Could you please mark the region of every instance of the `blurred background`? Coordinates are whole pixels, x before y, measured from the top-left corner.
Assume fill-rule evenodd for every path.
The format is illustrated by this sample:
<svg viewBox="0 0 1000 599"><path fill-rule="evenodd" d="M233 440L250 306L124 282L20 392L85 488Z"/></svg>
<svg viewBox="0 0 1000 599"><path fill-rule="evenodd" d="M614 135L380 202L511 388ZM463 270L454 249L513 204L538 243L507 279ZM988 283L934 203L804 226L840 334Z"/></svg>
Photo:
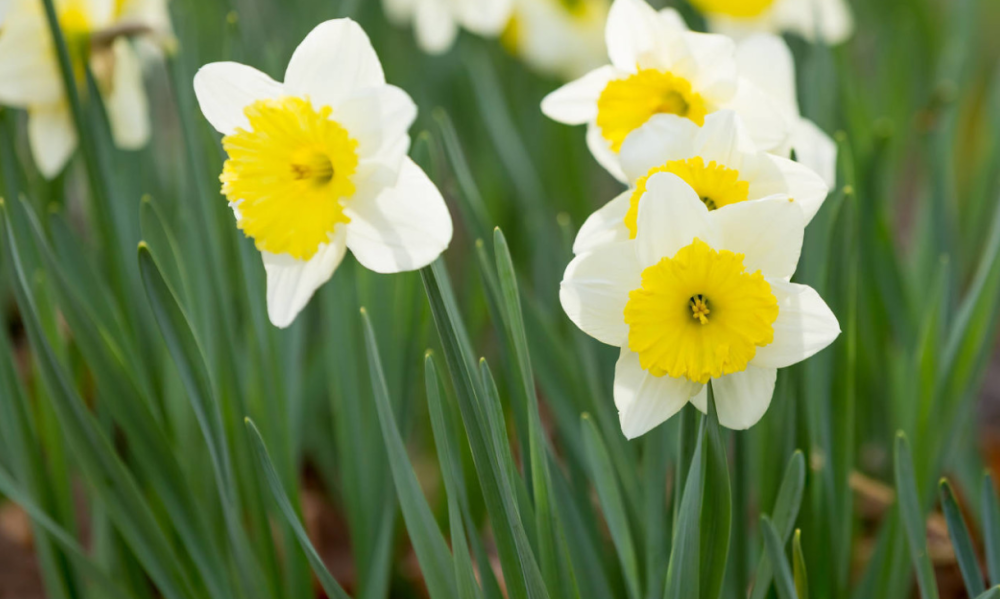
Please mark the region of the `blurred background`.
<svg viewBox="0 0 1000 599"><path fill-rule="evenodd" d="M502 228L517 271L542 417L584 540L594 542L596 567L584 596L624 596L622 574L598 506L593 505L579 415L592 412L610 452L633 517L651 495L668 514L678 424L672 421L640 441L629 443L619 433L610 392L615 352L581 335L562 314L556 294L573 237L586 216L622 191L585 148L584 130L551 123L538 109L542 98L566 80L519 53L514 24L497 40L463 33L452 50L438 57L420 52L409 27L390 24L377 0L170 0L177 48L146 73L154 131L148 148L122 152L110 145L100 106L88 105L96 158L77 155L63 175L46 182L31 163L23 112L0 111L4 192L24 275L21 288L8 258L0 268L0 301L6 326L0 349L0 463L23 493L133 597L161 597L139 548L149 540L121 532L142 523L115 512L134 506L117 485L136 486L181 572L212 589L205 564L233 567L208 449L179 372L147 301L135 247L146 239L199 339L232 462L240 520L271 597L310 596L314 582L289 528L274 509L242 423L246 414L256 422L309 535L333 575L355 597L425 597L426 591L398 509L371 388L358 309L365 305L375 330L396 418L422 488L444 531L448 529L448 510L424 386L424 351L441 351L419 273L375 276L348 259L290 330L278 332L265 321L262 268L254 248L233 225L217 179L224 159L218 136L199 114L190 81L200 65L222 59L250 64L280 80L292 50L322 20L350 14L368 31L389 81L410 93L420 109L412 154L444 191L456 223L455 238L444 259L473 350L493 368L517 465L526 454L527 421L513 357L490 294L494 226ZM796 57L801 110L836 139L841 151L837 186L811 227L797 279L817 287L839 316L846 335L815 359L782 373L770 412L733 448L731 472L753 511L734 520L734 542L747 545L740 568L751 568L760 552L756 514L773 506L785 465L795 449L804 450L809 472L800 520L814 597L918 597L894 513L892 442L897 429L908 432L928 518L930 550L943 598L967 596L933 487L941 476L949 476L973 530L978 530L983 470L1000 467L1000 364L995 351L1000 248L1000 36L1000 3L993 0L872 0L852 3L857 28L851 40L832 49L787 36ZM81 565L17 502L0 500L0 598L98 597ZM491 548L475 466L464 445L459 453L469 492L470 513ZM48 366L27 333L21 297L31 297L56 367ZM192 554L185 533L206 525L205 555ZM695 30L705 21L686 2L652 2L677 7ZM131 474L107 483L95 464L113 454L111 471ZM95 195L88 159L103 169L104 193ZM652 577L666 553L643 549ZM90 455L80 448L91 433L107 440ZM170 502L198 516L181 524ZM602 65L602 37L588 46ZM649 455L664 455L660 473ZM657 523L636 517L637 530Z"/></svg>

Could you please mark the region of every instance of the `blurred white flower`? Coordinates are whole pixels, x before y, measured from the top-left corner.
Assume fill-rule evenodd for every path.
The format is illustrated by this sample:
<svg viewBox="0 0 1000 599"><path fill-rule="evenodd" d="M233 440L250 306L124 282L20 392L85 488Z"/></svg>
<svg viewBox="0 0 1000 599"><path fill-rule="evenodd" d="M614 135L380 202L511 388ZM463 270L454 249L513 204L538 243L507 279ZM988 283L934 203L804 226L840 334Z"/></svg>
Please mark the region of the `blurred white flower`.
<svg viewBox="0 0 1000 599"><path fill-rule="evenodd" d="M606 31L606 42L611 64L600 68L550 94L542 103L542 110L549 117L564 124L588 124L587 142L596 159L617 179L628 182L617 156L627 136L657 114L673 114L701 125L708 114L725 109L737 111L757 146L766 151L775 151L787 146L791 132L785 119L769 96L750 81L739 76L734 42L727 36L689 32L674 10L665 10L658 13L642 0L615 0L610 11Z"/></svg>
<svg viewBox="0 0 1000 599"><path fill-rule="evenodd" d="M846 41L854 32L854 19L847 0L691 0L692 4L705 15L711 30L738 38L760 32L782 33L791 32L799 35L810 41L821 39L828 44L834 45Z"/></svg>
<svg viewBox="0 0 1000 599"><path fill-rule="evenodd" d="M9 9L10 5L10 0L0 0L0 27L4 26L3 25L6 14Z"/></svg>
<svg viewBox="0 0 1000 599"><path fill-rule="evenodd" d="M818 211L829 191L822 179L810 169L796 162L757 150L734 112L720 111L707 116L703 128L675 115L656 115L627 138L621 150L622 167L632 184L631 188L591 215L581 228L573 247L574 254L586 253L606 244L635 239L640 200L646 192L649 180L658 173L666 172L674 174L689 185L710 211L727 211L746 203L768 202L776 197L794 201L804 213L804 223L808 223Z"/></svg>
<svg viewBox="0 0 1000 599"><path fill-rule="evenodd" d="M514 11L502 38L504 45L513 53L539 72L566 80L577 78L605 63L607 55L604 40L604 31L610 4L610 0L514 0Z"/></svg>
<svg viewBox="0 0 1000 599"><path fill-rule="evenodd" d="M84 91L84 65L90 66L106 106L113 139L117 146L124 149L139 149L148 142L150 131L147 101L140 62L129 38L158 35L169 37L169 21L163 0L130 0L123 5L112 0L56 0L55 7L75 69L78 86ZM29 140L34 159L44 177L52 178L62 170L77 145L77 134L66 97L57 56L42 4L36 0L12 0L0 36L0 104L27 109ZM147 12L159 11L163 19L147 20L144 13L126 14L121 10L133 3L158 7Z"/></svg>
<svg viewBox="0 0 1000 599"><path fill-rule="evenodd" d="M416 106L403 90L386 84L382 66L363 29L349 18L324 22L315 28L294 51L282 84L248 66L230 62L212 63L199 70L193 84L204 116L223 136L223 145L229 156L220 179L239 226L261 252L267 276L267 302L270 321L277 327L288 327L319 287L331 278L349 249L363 266L382 274L420 269L435 260L450 244L453 223L439 190L407 155L411 141L407 132L417 115Z"/></svg>
<svg viewBox="0 0 1000 599"><path fill-rule="evenodd" d="M513 0L383 0L383 6L388 17L395 23L402 26L412 21L418 45L426 52L432 54L441 54L451 48L457 36L459 27L481 36L488 37L498 36L502 32L510 17Z"/></svg>
<svg viewBox="0 0 1000 599"><path fill-rule="evenodd" d="M712 384L720 423L730 429L746 429L757 423L769 407L778 370L808 358L829 345L841 332L836 318L813 288L789 282L796 268L802 246L805 216L798 204L783 196L738 203L712 211L687 182L670 171L652 175L638 207L635 239L601 245L576 257L566 269L560 292L561 303L569 318L588 335L622 349L615 373L614 397L625 437L637 438L671 417L689 402L706 411L708 383Z"/></svg>

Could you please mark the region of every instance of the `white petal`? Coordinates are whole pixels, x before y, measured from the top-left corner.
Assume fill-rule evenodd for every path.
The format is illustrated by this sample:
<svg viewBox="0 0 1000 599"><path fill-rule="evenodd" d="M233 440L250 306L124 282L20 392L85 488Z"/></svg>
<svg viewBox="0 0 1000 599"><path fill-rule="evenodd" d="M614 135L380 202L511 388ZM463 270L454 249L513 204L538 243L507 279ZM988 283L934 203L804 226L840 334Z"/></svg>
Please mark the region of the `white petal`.
<svg viewBox="0 0 1000 599"><path fill-rule="evenodd" d="M267 281L267 304L269 319L274 326L287 329L307 304L317 289L330 279L341 262L346 252L344 225L338 225L329 242L320 247L319 251L309 261L297 260L286 254L274 254L262 252Z"/></svg>
<svg viewBox="0 0 1000 599"><path fill-rule="evenodd" d="M814 123L807 119L800 119L793 131L791 143L796 155L796 160L818 174L829 189L836 185L836 173L838 149L836 143L821 129Z"/></svg>
<svg viewBox="0 0 1000 599"><path fill-rule="evenodd" d="M244 108L260 99L271 99L281 97L285 93L282 85L254 68L234 62L217 62L203 66L194 76L194 90L204 116L216 130L225 135L232 134L238 128L248 129L250 125L244 113Z"/></svg>
<svg viewBox="0 0 1000 599"><path fill-rule="evenodd" d="M3 23L10 8L11 0L0 0L0 27L2 27Z"/></svg>
<svg viewBox="0 0 1000 599"><path fill-rule="evenodd" d="M615 0L610 10L606 27L606 42L610 59L613 65L622 71L635 72L638 67L654 67L665 68L669 66L677 55L678 36L668 28L667 23L643 0Z"/></svg>
<svg viewBox="0 0 1000 599"><path fill-rule="evenodd" d="M466 29L481 36L492 37L500 34L508 23L510 19L513 6L512 0L459 0L457 13L462 26Z"/></svg>
<svg viewBox="0 0 1000 599"><path fill-rule="evenodd" d="M711 382L720 424L727 428L735 430L746 430L758 422L766 412L771 402L776 382L777 370L772 368L763 368L748 366L746 370L715 379Z"/></svg>
<svg viewBox="0 0 1000 599"><path fill-rule="evenodd" d="M760 150L774 151L780 148L787 148L791 135L791 128L795 124L787 119L785 113L777 102L748 80L741 78L734 98L722 108L729 108L737 112L754 142Z"/></svg>
<svg viewBox="0 0 1000 599"><path fill-rule="evenodd" d="M733 204L714 211L711 215L720 231L720 246L716 249L725 249L745 255L744 265L749 273L760 270L765 277L788 278L794 274L801 253L805 224L803 210L785 196L775 196L769 198Z"/></svg>
<svg viewBox="0 0 1000 599"><path fill-rule="evenodd" d="M738 81L738 71L735 56L735 44L732 39L722 35L690 32L685 32L680 35L686 50L686 56L672 65L671 70L688 79L699 93L716 103L729 101L736 93Z"/></svg>
<svg viewBox="0 0 1000 599"><path fill-rule="evenodd" d="M396 185L386 189L377 195L368 197L356 196L345 205L345 214L352 219L347 226L347 245L360 263L370 270L381 273L394 273L419 269L433 262L449 245L453 232L451 218L441 193L417 164L407 158L403 162Z"/></svg>
<svg viewBox="0 0 1000 599"><path fill-rule="evenodd" d="M415 7L416 0L383 0L382 5L387 18L394 24L398 26L402 26L408 23L412 18Z"/></svg>
<svg viewBox="0 0 1000 599"><path fill-rule="evenodd" d="M149 109L139 60L128 41L120 37L114 44L113 49L115 58L112 90L106 99L106 107L115 144L119 148L132 150L141 148L146 145L150 137Z"/></svg>
<svg viewBox="0 0 1000 599"><path fill-rule="evenodd" d="M619 77L621 73L612 66L608 65L592 71L578 80L568 83L546 96L543 100L541 106L542 112L550 118L558 122L569 125L579 125L595 120L598 114L597 101L609 82Z"/></svg>
<svg viewBox="0 0 1000 599"><path fill-rule="evenodd" d="M622 145L619 155L622 169L630 181L634 181L648 174L650 169L662 165L671 160L685 159L697 155L695 140L698 136L700 129L692 120L671 114L658 114L650 118L645 124L628 135Z"/></svg>
<svg viewBox="0 0 1000 599"><path fill-rule="evenodd" d="M586 142L592 154L599 164L603 167L615 178L624 183L628 183L628 179L622 169L619 159L619 155L612 150L610 145L604 137L596 124L592 122L588 126L586 137Z"/></svg>
<svg viewBox="0 0 1000 599"><path fill-rule="evenodd" d="M680 411L701 388L701 385L684 378L657 377L642 369L638 355L624 346L616 366L614 385L614 397L624 435L631 440L648 432Z"/></svg>
<svg viewBox="0 0 1000 599"><path fill-rule="evenodd" d="M758 348L751 365L769 368L783 368L807 359L828 346L838 337L841 331L838 320L817 292L810 287L782 281L768 280L779 305L779 315L774 324L774 341L767 346Z"/></svg>
<svg viewBox="0 0 1000 599"><path fill-rule="evenodd" d="M807 225L818 211L828 194L828 187L820 176L803 164L771 155L761 155L757 163L757 168L751 183L752 198L776 194L786 195L794 199L805 215Z"/></svg>
<svg viewBox="0 0 1000 599"><path fill-rule="evenodd" d="M714 247L717 240L716 228L705 205L689 185L673 173L657 173L647 181L647 190L639 204L636 244L640 267L645 268L657 263L663 258L673 257L680 249L691 244L696 237Z"/></svg>
<svg viewBox="0 0 1000 599"><path fill-rule="evenodd" d="M285 75L285 86L295 95L308 96L315 105L323 105L336 107L356 90L384 85L385 80L381 64L364 30L351 19L336 19L324 22L313 29L296 49L288 65Z"/></svg>
<svg viewBox="0 0 1000 599"><path fill-rule="evenodd" d="M690 30L681 14L675 8L664 8L659 11L660 20L672 31L677 32L691 31Z"/></svg>
<svg viewBox="0 0 1000 599"><path fill-rule="evenodd" d="M796 88L794 59L788 46L781 37L770 34L756 34L740 42L735 50L741 76L748 80L777 102L781 109L798 118L799 111Z"/></svg>
<svg viewBox="0 0 1000 599"><path fill-rule="evenodd" d="M406 137L408 130L417 117L417 108L408 94L399 88L391 85L386 85L357 91L335 109L332 118L348 130L350 137L358 141L358 154L361 159L377 157L398 144L401 137Z"/></svg>
<svg viewBox="0 0 1000 599"><path fill-rule="evenodd" d="M817 39L817 33L826 43L835 45L843 42L853 34L854 20L849 6L845 0L781 0L774 6L772 20L783 28L796 33L811 41Z"/></svg>
<svg viewBox="0 0 1000 599"><path fill-rule="evenodd" d="M560 300L565 313L582 331L604 343L620 347L627 343L628 328L624 321L624 312L629 292L641 286L641 272L636 260L634 244L629 241L603 246L574 258L566 269L560 289Z"/></svg>
<svg viewBox="0 0 1000 599"><path fill-rule="evenodd" d="M733 110L722 110L711 114L706 117L704 126L700 129L694 144L697 151L693 154L703 157L706 162L715 161L730 168L741 170L745 156L756 154L757 149L741 119Z"/></svg>
<svg viewBox="0 0 1000 599"><path fill-rule="evenodd" d="M450 10L443 0L424 0L417 4L415 18L415 31L418 44L428 54L441 54L448 50L454 42L458 33L458 27Z"/></svg>
<svg viewBox="0 0 1000 599"><path fill-rule="evenodd" d="M64 93L63 85L56 56L53 50L49 30L40 6L23 0L10 9L5 27L0 36L0 102L11 106L24 107L35 104L54 104L62 101Z"/></svg>
<svg viewBox="0 0 1000 599"><path fill-rule="evenodd" d="M632 191L628 190L609 202L591 215L583 224L574 242L573 252L577 255L590 251L611 243L618 243L628 241L630 236L628 228L624 225L624 219L630 207Z"/></svg>
<svg viewBox="0 0 1000 599"><path fill-rule="evenodd" d="M28 115L28 127L29 143L34 160L40 171L47 179L52 179L62 170L77 146L77 134L68 105L64 103L30 107Z"/></svg>

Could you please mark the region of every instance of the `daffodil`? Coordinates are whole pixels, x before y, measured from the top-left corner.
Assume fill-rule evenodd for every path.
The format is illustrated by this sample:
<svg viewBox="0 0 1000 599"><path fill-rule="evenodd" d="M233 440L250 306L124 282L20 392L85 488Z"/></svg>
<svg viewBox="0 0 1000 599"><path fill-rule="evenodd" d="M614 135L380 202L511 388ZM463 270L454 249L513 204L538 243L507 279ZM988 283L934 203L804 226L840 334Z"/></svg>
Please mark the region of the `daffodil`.
<svg viewBox="0 0 1000 599"><path fill-rule="evenodd" d="M734 42L726 36L690 32L673 10L657 12L642 0L616 0L610 10L606 31L606 43L611 64L600 68L550 94L542 103L542 111L552 119L567 124L588 124L587 142L596 159L618 179L627 181L619 161L619 152L626 138L655 115L666 114L701 125L709 114L724 109L734 110L739 114L756 144L766 151L778 150L787 145L791 133L774 102L751 82L739 76Z"/></svg>
<svg viewBox="0 0 1000 599"><path fill-rule="evenodd" d="M687 120L665 115L654 116L626 139L621 151L621 165L633 186L590 216L581 229L574 245L574 253L578 254L593 250L600 245L635 239L640 200L644 197L650 179L658 173L672 173L687 183L710 211L727 211L746 203L766 202L777 196L792 200L802 209L806 224L812 219L827 196L828 188L820 176L802 164L758 150L750 139L736 114L731 111L720 111L707 116L703 128Z"/></svg>
<svg viewBox="0 0 1000 599"><path fill-rule="evenodd" d="M836 182L837 147L833 140L814 123L801 115L797 97L794 58L786 42L778 35L759 33L742 38L736 45L736 58L740 76L761 91L784 121L784 129L791 132L785 143L771 151L777 155L788 156L793 150L797 160L817 172L831 188ZM663 14L673 13L674 21L683 25L683 18L672 9L666 9Z"/></svg>
<svg viewBox="0 0 1000 599"><path fill-rule="evenodd" d="M576 257L566 269L560 292L561 303L569 318L588 335L621 349L615 372L614 396L623 432L629 439L640 436L671 417L690 402L704 412L708 385L712 386L721 425L733 429L746 429L757 423L769 407L778 370L808 358L829 345L840 333L838 321L814 289L790 282L800 255L806 217L798 203L783 195L755 201L739 202L713 211L690 184L673 172L659 172L650 177L638 207L635 239L601 245Z"/></svg>
<svg viewBox="0 0 1000 599"><path fill-rule="evenodd" d="M222 190L234 212L238 226L261 251L267 279L267 302L270 321L277 327L288 327L319 287L331 278L349 248L361 265L383 274L419 269L436 259L452 240L452 221L440 192L418 166L406 156L411 142L407 132L416 117L416 107L405 91L387 84L378 58L365 32L351 19L329 20L315 28L295 50L281 83L248 66L230 62L208 64L198 71L193 85L204 116L223 136L222 144L228 155L221 177Z"/></svg>
<svg viewBox="0 0 1000 599"><path fill-rule="evenodd" d="M792 32L812 41L820 39L829 44L840 44L853 34L854 24L852 12L847 0L691 0L692 4L706 16L711 30L739 38L757 32L770 32L775 33Z"/></svg>
<svg viewBox="0 0 1000 599"><path fill-rule="evenodd" d="M513 14L501 39L510 52L522 59L531 67L539 72L566 80L577 78L606 63L606 52L604 42L604 31L610 4L610 0L515 0Z"/></svg>
<svg viewBox="0 0 1000 599"><path fill-rule="evenodd" d="M85 91L84 70L88 65L96 80L109 117L113 141L122 149L139 149L147 143L150 133L147 99L143 83L141 63L129 39L151 35L164 29L164 21L148 22L141 18L143 14L124 15L121 4L110 0L56 0L55 6L60 26L65 37L81 92ZM29 141L35 162L44 176L51 178L60 172L76 148L77 136L66 97L58 59L41 2L34 0L12 0L0 36L0 104L27 110ZM160 5L159 10L166 20L162 1L141 0L147 5ZM169 30L168 18L165 27Z"/></svg>
<svg viewBox="0 0 1000 599"><path fill-rule="evenodd" d="M513 0L382 0L386 15L394 22L402 26L412 21L418 45L426 52L432 54L442 54L452 47L460 27L478 35L486 37L496 37L502 32L509 19Z"/></svg>

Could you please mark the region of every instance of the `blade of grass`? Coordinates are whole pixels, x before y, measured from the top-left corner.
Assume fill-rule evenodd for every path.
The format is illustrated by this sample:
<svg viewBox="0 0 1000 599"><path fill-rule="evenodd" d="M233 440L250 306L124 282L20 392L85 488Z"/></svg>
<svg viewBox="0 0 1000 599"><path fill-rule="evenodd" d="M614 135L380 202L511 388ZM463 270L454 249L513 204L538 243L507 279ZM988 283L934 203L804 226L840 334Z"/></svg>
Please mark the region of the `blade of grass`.
<svg viewBox="0 0 1000 599"><path fill-rule="evenodd" d="M728 453L722 439L722 435L712 389L708 388L706 427L706 452L703 496L700 521L701 547L701 581L699 585L704 597L708 599L717 599L723 591L731 537L732 511L732 495L728 469Z"/></svg>
<svg viewBox="0 0 1000 599"><path fill-rule="evenodd" d="M455 596L457 591L452 556L424 496L407 454L395 420L373 330L366 311L363 307L361 311L370 373L379 420L404 518L419 563L431 596Z"/></svg>
<svg viewBox="0 0 1000 599"><path fill-rule="evenodd" d="M272 495L282 514L292 528L316 576L327 595L335 599L351 599L329 572L309 539L308 535L298 518L296 511L290 502L260 434L253 422L248 417L245 422L260 469L264 474Z"/></svg>
<svg viewBox="0 0 1000 599"><path fill-rule="evenodd" d="M796 530L793 541L793 573L796 593L799 599L809 599L808 580L805 557L803 553L801 541L801 530Z"/></svg>
<svg viewBox="0 0 1000 599"><path fill-rule="evenodd" d="M687 472L683 493L675 522L673 544L671 550L664 597L700 597L700 563L701 549L700 524L704 486L705 468L704 446L707 437L704 433L704 423L698 431L692 431L697 441Z"/></svg>
<svg viewBox="0 0 1000 599"><path fill-rule="evenodd" d="M918 493L909 444L905 434L901 432L896 436L894 458L895 478L899 512L906 533L912 563L916 573L922 599L937 599L938 595L933 568L928 553L926 531L926 524Z"/></svg>
<svg viewBox="0 0 1000 599"><path fill-rule="evenodd" d="M982 497L982 517L983 535L985 547L987 571L991 585L1000 585L1000 504L998 500L994 481L992 475L988 472L983 476Z"/></svg>
<svg viewBox="0 0 1000 599"><path fill-rule="evenodd" d="M778 531L780 540L785 544L792 532L799 512L805 487L805 457L801 451L796 451L788 463L772 513L772 523ZM761 556L757 566L753 591L750 599L764 599L770 589L773 573L773 567L765 551Z"/></svg>
<svg viewBox="0 0 1000 599"><path fill-rule="evenodd" d="M949 533L966 589L970 597L978 596L986 591L983 576L978 564L976 555L968 529L956 501L950 485L947 480L942 479L939 484L942 507L947 522Z"/></svg>
<svg viewBox="0 0 1000 599"><path fill-rule="evenodd" d="M768 516L762 515L760 519L760 524L767 553L772 564L775 564L775 572L774 581L779 599L796 599L796 589L793 574L786 557L784 550L784 544L779 537L778 533Z"/></svg>

